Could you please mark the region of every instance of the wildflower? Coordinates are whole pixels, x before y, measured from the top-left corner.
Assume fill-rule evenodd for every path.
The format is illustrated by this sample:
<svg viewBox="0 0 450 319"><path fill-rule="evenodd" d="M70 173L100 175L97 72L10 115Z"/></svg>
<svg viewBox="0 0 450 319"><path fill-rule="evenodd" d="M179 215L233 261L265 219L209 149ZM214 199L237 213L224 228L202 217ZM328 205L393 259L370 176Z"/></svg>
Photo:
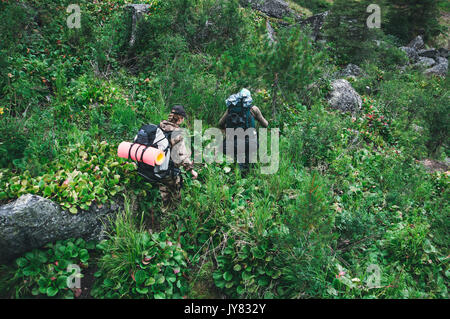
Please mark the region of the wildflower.
<svg viewBox="0 0 450 319"><path fill-rule="evenodd" d="M2 106L0 109L0 114L1 116L4 112L4 108Z"/></svg>
<svg viewBox="0 0 450 319"><path fill-rule="evenodd" d="M336 278L339 278L345 275L347 273L343 271L340 271L338 275L336 275Z"/></svg>
<svg viewBox="0 0 450 319"><path fill-rule="evenodd" d="M178 274L180 271L180 270L176 268L173 270L174 274Z"/></svg>
<svg viewBox="0 0 450 319"><path fill-rule="evenodd" d="M56 280L56 277L52 277L50 278L51 280L52 281Z"/></svg>
<svg viewBox="0 0 450 319"><path fill-rule="evenodd" d="M8 77L11 78L14 76L10 73L8 73Z"/></svg>
<svg viewBox="0 0 450 319"><path fill-rule="evenodd" d="M147 78L143 81L147 83L150 81L149 78Z"/></svg>
<svg viewBox="0 0 450 319"><path fill-rule="evenodd" d="M171 241L167 241L167 244L168 246L172 246L172 242Z"/></svg>

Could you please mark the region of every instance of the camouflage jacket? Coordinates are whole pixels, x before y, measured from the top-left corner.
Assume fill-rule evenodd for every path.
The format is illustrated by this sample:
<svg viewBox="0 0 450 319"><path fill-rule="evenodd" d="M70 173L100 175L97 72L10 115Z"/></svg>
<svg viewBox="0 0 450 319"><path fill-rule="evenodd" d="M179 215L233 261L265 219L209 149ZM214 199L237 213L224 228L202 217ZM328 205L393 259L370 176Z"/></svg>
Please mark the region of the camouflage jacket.
<svg viewBox="0 0 450 319"><path fill-rule="evenodd" d="M190 158L190 152L187 151L184 141L183 133L177 124L170 122L167 120L163 120L160 124L161 129L166 132L172 132L170 140L171 148L171 157L177 167L183 167L187 171L193 170L193 163Z"/></svg>

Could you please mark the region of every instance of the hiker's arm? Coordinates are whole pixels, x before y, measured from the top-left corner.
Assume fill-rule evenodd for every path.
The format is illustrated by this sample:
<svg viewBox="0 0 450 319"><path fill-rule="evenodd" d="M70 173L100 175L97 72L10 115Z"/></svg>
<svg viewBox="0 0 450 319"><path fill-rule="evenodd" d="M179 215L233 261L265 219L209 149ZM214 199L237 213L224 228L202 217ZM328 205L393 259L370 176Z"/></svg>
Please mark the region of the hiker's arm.
<svg viewBox="0 0 450 319"><path fill-rule="evenodd" d="M259 122L262 127L267 128L268 126L268 122L263 116L260 110L257 106L253 106L251 109L251 112L255 119Z"/></svg>
<svg viewBox="0 0 450 319"><path fill-rule="evenodd" d="M183 136L181 132L174 131L172 134L172 146L173 144L172 150L173 154L171 155L173 160L178 167L182 166L186 171L190 171L194 175L195 171L193 171L193 163L190 158L190 155L187 150L185 145Z"/></svg>
<svg viewBox="0 0 450 319"><path fill-rule="evenodd" d="M224 127L225 129L226 116L227 118L228 113L228 109L227 109L221 118L219 122L219 127L223 129Z"/></svg>

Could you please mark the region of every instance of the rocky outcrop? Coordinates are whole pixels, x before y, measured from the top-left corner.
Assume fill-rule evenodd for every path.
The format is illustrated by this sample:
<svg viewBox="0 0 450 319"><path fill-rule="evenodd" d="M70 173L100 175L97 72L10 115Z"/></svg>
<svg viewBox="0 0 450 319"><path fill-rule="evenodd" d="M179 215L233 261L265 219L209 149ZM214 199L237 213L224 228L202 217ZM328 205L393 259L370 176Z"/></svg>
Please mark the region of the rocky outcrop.
<svg viewBox="0 0 450 319"><path fill-rule="evenodd" d="M419 57L418 53L415 49L408 47L400 47L401 50L405 52L409 59L410 63L415 63L418 61Z"/></svg>
<svg viewBox="0 0 450 319"><path fill-rule="evenodd" d="M148 12L151 7L151 5L143 4L127 4L124 8L127 13L131 16L131 24L130 28L131 30L129 44L130 47L133 47L136 41L137 25L137 24L139 20L143 15L144 14Z"/></svg>
<svg viewBox="0 0 450 319"><path fill-rule="evenodd" d="M322 30L329 12L327 11L322 13L314 15L300 22L300 25L304 27L309 27L311 30L311 36L313 41L317 41L323 39L323 37Z"/></svg>
<svg viewBox="0 0 450 319"><path fill-rule="evenodd" d="M433 48L431 49L424 49L420 50L417 52L419 56L424 57L435 59L437 59L440 55L439 51Z"/></svg>
<svg viewBox="0 0 450 319"><path fill-rule="evenodd" d="M346 112L351 112L353 113L360 110L362 105L362 100L360 96L354 89L347 80L343 79L339 79L331 82L332 90L328 102L331 107L338 110Z"/></svg>
<svg viewBox="0 0 450 319"><path fill-rule="evenodd" d="M278 18L280 19L286 16L292 15L293 16L298 17L285 1L279 0L240 0L240 3L244 6L250 6L252 9L260 11L271 17Z"/></svg>
<svg viewBox="0 0 450 319"><path fill-rule="evenodd" d="M0 206L0 263L6 263L30 250L44 246L45 244L70 238L83 238L86 240L100 240L104 235L106 218L115 214L119 210L119 205L106 206L100 207L92 206L89 211L84 211L74 215L64 210L57 204L52 201L36 195L27 194L22 196L14 202Z"/></svg>
<svg viewBox="0 0 450 319"><path fill-rule="evenodd" d="M449 50L445 48L439 48L438 51L440 56L444 58L448 59L449 55Z"/></svg>
<svg viewBox="0 0 450 319"><path fill-rule="evenodd" d="M274 30L271 25L268 19L266 22L267 36L271 44L275 42L275 34Z"/></svg>
<svg viewBox="0 0 450 319"><path fill-rule="evenodd" d="M434 49L436 48L430 48L424 49L425 45L423 40L420 35L413 40L405 47L400 47L400 49L404 51L408 57L411 65L412 63L414 67L418 67L424 69L423 73L427 75L434 75L444 77L447 75L448 69L448 59L449 53L448 49L444 48Z"/></svg>
<svg viewBox="0 0 450 319"><path fill-rule="evenodd" d="M444 58L440 57L437 58L437 63L433 67L428 69L424 71L424 74L429 75L434 75L444 77L446 77L448 70L448 60Z"/></svg>
<svg viewBox="0 0 450 319"><path fill-rule="evenodd" d="M428 68L431 67L436 64L436 61L434 59L426 57L419 56L418 61L413 65L415 66Z"/></svg>
<svg viewBox="0 0 450 319"><path fill-rule="evenodd" d="M343 69L336 74L336 76L340 78L353 77L357 77L365 75L365 73L359 66L350 63Z"/></svg>
<svg viewBox="0 0 450 319"><path fill-rule="evenodd" d="M407 46L408 47L413 49L417 51L423 48L424 48L424 42L422 37L420 36L418 36L410 42Z"/></svg>

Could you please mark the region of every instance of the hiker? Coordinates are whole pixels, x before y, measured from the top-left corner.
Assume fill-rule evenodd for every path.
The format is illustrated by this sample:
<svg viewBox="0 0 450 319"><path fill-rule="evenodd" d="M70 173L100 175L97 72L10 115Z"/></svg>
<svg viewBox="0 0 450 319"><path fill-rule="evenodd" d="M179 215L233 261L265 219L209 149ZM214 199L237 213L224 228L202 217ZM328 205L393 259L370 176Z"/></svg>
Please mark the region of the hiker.
<svg viewBox="0 0 450 319"><path fill-rule="evenodd" d="M255 128L255 118L262 127L267 128L269 123L263 116L260 110L257 106L253 105L253 101L249 90L243 88L239 93L231 95L226 101L227 109L219 121L219 128L241 128L245 130L249 128ZM238 163L241 171L245 174L249 168L250 154L250 145L255 146L253 149L256 153L257 145L257 141L256 130L250 141L250 136L246 135L245 138L245 163ZM236 136L234 136L234 158L237 159L237 148L238 140ZM226 140L224 140L223 152L226 154Z"/></svg>
<svg viewBox="0 0 450 319"><path fill-rule="evenodd" d="M182 177L178 168L182 166L186 171L191 173L192 176L195 180L198 176L198 173L193 168L193 163L190 158L185 145L182 133L179 127L183 122L186 117L185 111L183 105L175 105L172 109L167 120L162 120L159 126L164 133L170 133L169 141L171 146L171 158L177 159L176 160L173 165L177 167L174 168L175 173L164 179L160 180L160 184L159 188L163 204L163 211L166 211L174 202L178 202L181 198Z"/></svg>

